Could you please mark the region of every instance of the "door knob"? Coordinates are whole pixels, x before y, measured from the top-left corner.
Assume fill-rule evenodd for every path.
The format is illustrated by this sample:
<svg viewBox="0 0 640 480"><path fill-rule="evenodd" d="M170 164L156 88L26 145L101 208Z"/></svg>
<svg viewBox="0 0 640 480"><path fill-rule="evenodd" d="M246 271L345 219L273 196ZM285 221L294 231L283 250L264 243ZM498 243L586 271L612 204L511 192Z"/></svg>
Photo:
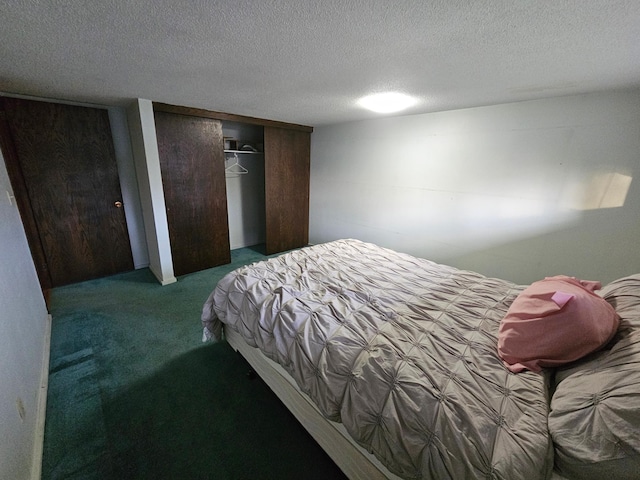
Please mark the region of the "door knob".
<svg viewBox="0 0 640 480"><path fill-rule="evenodd" d="M120 208L124 205L123 204L121 201L117 201L114 203L115 207Z"/></svg>

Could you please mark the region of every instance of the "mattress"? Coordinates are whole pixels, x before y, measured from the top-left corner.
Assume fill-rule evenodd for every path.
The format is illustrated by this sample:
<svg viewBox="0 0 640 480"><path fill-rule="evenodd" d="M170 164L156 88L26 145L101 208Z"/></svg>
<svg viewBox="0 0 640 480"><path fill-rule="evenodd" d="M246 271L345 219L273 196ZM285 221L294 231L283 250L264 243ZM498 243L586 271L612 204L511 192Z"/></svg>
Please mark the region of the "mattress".
<svg viewBox="0 0 640 480"><path fill-rule="evenodd" d="M234 270L220 281L204 305L202 318L206 338L221 339L222 324L240 334L243 340L283 367L327 419L342 423L351 437L396 475L407 479L514 478L549 479L553 465L551 438L547 428L549 394L547 375L529 372L514 374L507 369L497 354L498 324L523 286L432 262L349 238L302 249Z"/></svg>

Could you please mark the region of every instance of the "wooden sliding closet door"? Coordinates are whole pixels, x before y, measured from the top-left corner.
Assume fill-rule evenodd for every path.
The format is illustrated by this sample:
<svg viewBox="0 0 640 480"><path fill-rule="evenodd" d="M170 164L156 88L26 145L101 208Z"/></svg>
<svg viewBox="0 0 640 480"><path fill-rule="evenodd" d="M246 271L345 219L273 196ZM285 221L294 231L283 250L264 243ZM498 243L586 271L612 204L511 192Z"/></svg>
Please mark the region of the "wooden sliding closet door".
<svg viewBox="0 0 640 480"><path fill-rule="evenodd" d="M121 194L118 172L107 110L3 97L0 102L5 117L2 144L8 169L43 290L53 287L113 274L133 269L132 254Z"/></svg>
<svg viewBox="0 0 640 480"><path fill-rule="evenodd" d="M310 132L274 127L264 127L265 164L266 236L266 252L270 254L308 245L309 215L310 149Z"/></svg>
<svg viewBox="0 0 640 480"><path fill-rule="evenodd" d="M175 275L182 275L231 262L230 252L222 129L221 122L213 119L155 111L155 122L170 241Z"/></svg>

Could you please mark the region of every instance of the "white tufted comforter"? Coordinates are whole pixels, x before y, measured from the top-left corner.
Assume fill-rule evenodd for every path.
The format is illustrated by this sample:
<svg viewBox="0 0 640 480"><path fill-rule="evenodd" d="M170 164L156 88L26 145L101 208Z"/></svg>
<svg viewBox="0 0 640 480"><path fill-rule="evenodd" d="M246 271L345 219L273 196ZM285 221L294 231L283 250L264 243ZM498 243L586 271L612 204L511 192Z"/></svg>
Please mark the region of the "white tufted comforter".
<svg viewBox="0 0 640 480"><path fill-rule="evenodd" d="M548 392L544 375L532 373L513 374L504 367L496 352L499 322L523 286L434 263L355 240L342 240L301 249L230 272L221 280L204 305L202 318L207 338L221 338L221 322L240 333L247 342L284 367L328 419L341 422L357 442L373 454L393 473L406 478L439 479L549 479L552 467L552 447L547 428Z"/></svg>

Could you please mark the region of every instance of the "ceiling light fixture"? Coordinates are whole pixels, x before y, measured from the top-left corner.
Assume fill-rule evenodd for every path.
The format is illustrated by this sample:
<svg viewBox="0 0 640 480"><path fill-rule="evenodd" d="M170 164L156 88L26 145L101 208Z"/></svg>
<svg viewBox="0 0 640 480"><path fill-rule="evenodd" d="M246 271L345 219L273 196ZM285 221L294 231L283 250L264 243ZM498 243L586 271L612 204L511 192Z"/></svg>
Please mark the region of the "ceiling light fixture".
<svg viewBox="0 0 640 480"><path fill-rule="evenodd" d="M369 95L362 98L358 101L359 105L365 108L378 113L392 113L404 110L416 104L418 101L414 98L405 94L396 92L385 92Z"/></svg>

